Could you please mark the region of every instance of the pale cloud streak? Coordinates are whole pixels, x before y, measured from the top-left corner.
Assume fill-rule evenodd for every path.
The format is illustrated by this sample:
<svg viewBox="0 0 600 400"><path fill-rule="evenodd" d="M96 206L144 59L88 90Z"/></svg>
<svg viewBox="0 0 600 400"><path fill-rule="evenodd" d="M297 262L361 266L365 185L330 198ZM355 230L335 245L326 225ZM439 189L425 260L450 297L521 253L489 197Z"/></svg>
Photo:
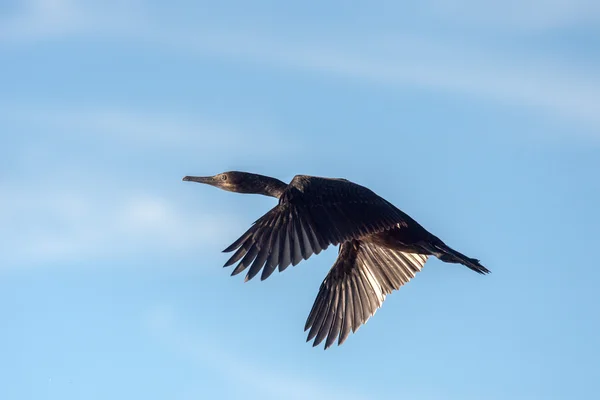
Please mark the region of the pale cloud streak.
<svg viewBox="0 0 600 400"><path fill-rule="evenodd" d="M108 188L100 188L99 190L68 188L27 188L4 185L0 189L5 194L0 201L0 226L8 228L0 233L0 264L5 268L100 260L128 259L131 255L140 259L167 254L181 256L200 249L222 246L226 239L235 235L235 222L233 217L216 213L207 214L201 212L202 206L195 210L184 203L152 193L124 193ZM105 196L99 193L106 191Z"/></svg>
<svg viewBox="0 0 600 400"><path fill-rule="evenodd" d="M248 154L265 158L278 156L291 142L277 137L269 137L268 129L252 128L252 123L245 124L245 128L222 125L195 117L175 114L57 107L44 109L11 104L1 109L0 118L20 126L20 133L33 136L14 139L7 138L3 150L6 157L11 159L10 174L0 174L0 238L0 265L4 268L23 267L98 260L128 260L134 257L140 259L166 254L183 257L202 249L224 246L227 240L239 233L239 224L235 212L225 213L195 197L186 197L177 188L183 175L193 174L211 162L226 163L232 159L220 160L218 154L226 148L229 156L241 160ZM135 162L136 168L130 171L125 164L114 165L110 152L117 147L122 154L142 152ZM182 170L178 175L164 174L165 162L172 164L173 154L189 160L183 164L199 169L192 171ZM135 177L143 172L144 183L136 184ZM156 183L149 186L151 175L157 175ZM70 153L75 153L75 162L69 160Z"/></svg>
<svg viewBox="0 0 600 400"><path fill-rule="evenodd" d="M128 21L141 19L142 9L137 6L135 1L129 1L121 2L108 0L100 6L92 1L78 0L26 0L19 3L18 8L9 14L0 17L0 43L13 43L34 42L64 37L86 35L111 36L115 34L119 36L128 30Z"/></svg>
<svg viewBox="0 0 600 400"><path fill-rule="evenodd" d="M27 126L49 130L60 131L62 138L75 137L89 137L95 140L120 146L150 149L189 151L197 150L199 155L210 157L213 153L226 150L233 154L249 153L262 156L275 154L291 146L299 149L300 145L291 138L284 138L277 129L276 124L269 121L268 117L251 117L247 116L232 118L238 123L231 123L220 119L175 112L140 110L130 110L115 108L64 106L50 105L45 107L32 105L0 103L0 117ZM207 153L206 149L214 149Z"/></svg>
<svg viewBox="0 0 600 400"><path fill-rule="evenodd" d="M377 34L331 40L327 34L295 40L289 34L285 40L256 32L219 31L194 27L190 29L175 27L145 15L142 4L112 13L120 18L113 19L107 17L112 12L108 7L99 12L84 3L75 3L55 0L58 11L39 12L18 17L28 23L8 25L23 26L15 31L5 29L4 36L15 39L31 40L32 36L98 35L136 42L152 43L158 48L190 55L224 57L272 68L281 68L327 75L334 79L341 78L400 88L410 86L463 94L512 106L529 108L545 114L582 122L595 128L600 127L600 78L590 69L573 62L567 63L550 58L537 58L470 46L461 42L403 35L383 36ZM525 11L518 13L522 18L529 15L539 18L539 11L548 13L548 21L536 21L534 25L546 26L567 25L569 21L600 16L597 6L582 0L572 7L562 1L556 0L545 9L538 0L532 0L525 5L512 2L491 14L510 25L502 15L509 15L512 8ZM465 15L487 15L489 9L464 0L466 8ZM434 12L451 13L453 8L444 1L432 1L428 7ZM50 26L71 28L61 31L46 28ZM127 19L127 25L117 22ZM46 27L40 31L36 26Z"/></svg>
<svg viewBox="0 0 600 400"><path fill-rule="evenodd" d="M484 28L489 31L499 30L504 33L514 34L533 33L540 33L546 31L588 24L592 25L600 21L600 3L594 0L506 0L502 1L452 0L428 0L421 3L421 7L425 8L430 14L441 20L458 27Z"/></svg>
<svg viewBox="0 0 600 400"><path fill-rule="evenodd" d="M372 45L370 50L362 49L369 57L363 57L361 50L343 50L344 45L304 44L292 45L265 38L234 38L230 36L222 41L222 46L230 56L248 59L252 61L327 74L335 78L341 77L389 86L406 87L420 87L470 95L476 98L489 99L513 106L524 106L590 124L595 127L600 127L600 78L572 65L561 64L555 60L515 60L507 62L508 56L479 53L464 46L456 47L419 39L403 38L377 52L378 45ZM199 44L189 43L190 48L197 48ZM242 49L239 53L234 54L237 48ZM383 42L390 43L390 37Z"/></svg>

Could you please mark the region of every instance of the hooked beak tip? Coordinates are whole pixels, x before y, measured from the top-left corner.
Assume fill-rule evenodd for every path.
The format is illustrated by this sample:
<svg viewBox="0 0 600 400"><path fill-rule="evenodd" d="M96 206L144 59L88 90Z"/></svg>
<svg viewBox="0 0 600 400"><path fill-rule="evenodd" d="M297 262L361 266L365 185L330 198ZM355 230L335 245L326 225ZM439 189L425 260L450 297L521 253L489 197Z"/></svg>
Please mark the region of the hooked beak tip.
<svg viewBox="0 0 600 400"><path fill-rule="evenodd" d="M181 180L186 181L188 181L201 183L208 184L214 184L214 178L212 177L191 176L186 176Z"/></svg>

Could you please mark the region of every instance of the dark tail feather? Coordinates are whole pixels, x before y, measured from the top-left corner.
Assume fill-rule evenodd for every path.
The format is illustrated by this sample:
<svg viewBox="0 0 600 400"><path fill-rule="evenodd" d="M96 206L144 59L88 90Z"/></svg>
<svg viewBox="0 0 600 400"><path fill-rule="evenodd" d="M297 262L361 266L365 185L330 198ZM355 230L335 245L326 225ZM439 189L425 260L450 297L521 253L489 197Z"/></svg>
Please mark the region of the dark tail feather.
<svg viewBox="0 0 600 400"><path fill-rule="evenodd" d="M455 250L444 244L436 244L432 246L437 250L439 254L434 253L436 257L445 262L454 263L459 263L464 265L476 272L482 274L487 274L491 272L487 268L480 264L479 260L472 258L470 258Z"/></svg>

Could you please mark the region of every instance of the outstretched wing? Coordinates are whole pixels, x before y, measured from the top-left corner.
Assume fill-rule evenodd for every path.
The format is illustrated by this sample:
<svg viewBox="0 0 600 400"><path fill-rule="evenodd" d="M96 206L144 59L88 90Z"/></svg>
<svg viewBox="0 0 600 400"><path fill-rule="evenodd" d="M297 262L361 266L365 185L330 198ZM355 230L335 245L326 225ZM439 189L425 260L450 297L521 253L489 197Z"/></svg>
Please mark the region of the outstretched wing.
<svg viewBox="0 0 600 400"><path fill-rule="evenodd" d="M388 229L418 225L415 221L369 189L346 180L312 177L299 175L295 177L280 197L279 204L259 219L237 240L223 252L229 252L237 250L224 266L230 266L239 261L231 275L240 273L250 266L245 280L252 279L262 269L261 279L267 279L278 266L280 271L326 249L331 244L336 245L343 242Z"/></svg>
<svg viewBox="0 0 600 400"><path fill-rule="evenodd" d="M345 341L351 331L354 332L371 317L382 304L387 294L398 289L412 278L421 270L427 259L426 255L403 252L386 248L367 242L356 240L342 244L336 261L321 285L316 299L305 325L305 330L310 329L307 341L314 339L313 346L318 346L326 337L325 350L337 340L339 345Z"/></svg>

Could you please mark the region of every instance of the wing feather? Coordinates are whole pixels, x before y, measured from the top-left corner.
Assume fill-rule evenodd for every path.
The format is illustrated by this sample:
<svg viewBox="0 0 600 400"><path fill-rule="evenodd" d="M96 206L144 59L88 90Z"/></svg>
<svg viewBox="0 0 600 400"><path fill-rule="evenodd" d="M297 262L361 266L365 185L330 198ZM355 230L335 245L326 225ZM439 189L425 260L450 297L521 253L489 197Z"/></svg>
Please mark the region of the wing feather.
<svg viewBox="0 0 600 400"><path fill-rule="evenodd" d="M322 284L305 326L305 330L309 330L307 341L314 339L313 346L317 346L325 339L325 350L338 340L338 346L345 341L351 332L356 332L382 305L387 295L409 281L424 265L427 259L426 255L402 252L379 246L373 243L359 240L342 243L338 257Z"/></svg>
<svg viewBox="0 0 600 400"><path fill-rule="evenodd" d="M271 275L275 269L284 270L291 264L295 265L314 254L318 254L330 245L335 245L388 229L394 229L412 223L415 227L419 225L391 204L367 188L342 179L334 179L297 175L280 196L279 204L260 218L233 243L223 251L228 252L236 251L224 266L229 266L239 262L234 271L234 275L250 267L245 280L250 280L262 270L261 279L265 279ZM372 293L368 297L379 297L376 286L370 285ZM381 275L376 271L372 271L373 279L380 279Z"/></svg>

